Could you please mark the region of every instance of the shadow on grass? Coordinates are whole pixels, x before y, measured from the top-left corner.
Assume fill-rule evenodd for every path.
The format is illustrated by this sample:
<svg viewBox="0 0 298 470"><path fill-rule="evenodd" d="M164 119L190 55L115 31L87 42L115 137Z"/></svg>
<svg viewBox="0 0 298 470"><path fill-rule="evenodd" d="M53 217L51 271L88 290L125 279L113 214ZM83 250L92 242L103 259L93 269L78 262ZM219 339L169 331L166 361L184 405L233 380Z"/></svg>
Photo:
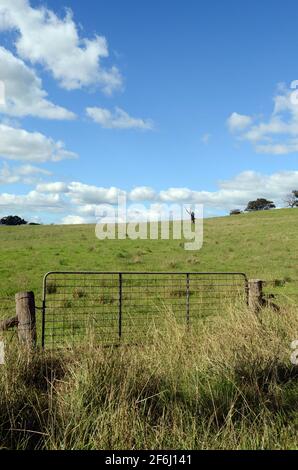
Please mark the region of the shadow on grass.
<svg viewBox="0 0 298 470"><path fill-rule="evenodd" d="M51 398L50 390L55 382L63 378L65 373L65 365L61 359L46 358L41 356L35 356L27 361L23 358L15 364L13 368L8 366L6 377L1 380L0 385L0 448L15 449L40 449L44 448L46 423L49 421L50 414L54 414L55 402Z"/></svg>

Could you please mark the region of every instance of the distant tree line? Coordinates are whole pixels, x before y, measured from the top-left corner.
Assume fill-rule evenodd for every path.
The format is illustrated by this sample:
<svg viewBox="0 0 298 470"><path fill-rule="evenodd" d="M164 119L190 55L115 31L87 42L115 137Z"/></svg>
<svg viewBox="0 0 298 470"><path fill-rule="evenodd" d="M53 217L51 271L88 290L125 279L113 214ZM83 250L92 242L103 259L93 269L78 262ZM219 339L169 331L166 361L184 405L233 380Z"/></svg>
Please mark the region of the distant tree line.
<svg viewBox="0 0 298 470"><path fill-rule="evenodd" d="M41 224L30 222L32 223L28 223L27 221L16 215L12 216L13 215L9 215L0 219L0 225L14 226L21 225L39 225Z"/></svg>

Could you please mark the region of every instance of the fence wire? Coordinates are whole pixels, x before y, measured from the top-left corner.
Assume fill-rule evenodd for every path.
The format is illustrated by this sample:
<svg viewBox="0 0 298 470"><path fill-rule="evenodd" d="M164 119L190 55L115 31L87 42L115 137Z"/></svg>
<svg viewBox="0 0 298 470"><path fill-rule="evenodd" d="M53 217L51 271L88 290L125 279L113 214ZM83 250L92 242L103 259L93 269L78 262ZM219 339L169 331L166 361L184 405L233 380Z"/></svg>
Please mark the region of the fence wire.
<svg viewBox="0 0 298 470"><path fill-rule="evenodd" d="M263 282L263 287L264 305L272 308L276 310L283 309L287 309L293 307L298 307L298 280L293 279L289 278L283 279L277 279Z"/></svg>
<svg viewBox="0 0 298 470"><path fill-rule="evenodd" d="M143 340L153 327L162 328L167 314L180 324L190 326L198 320L205 320L216 314L221 314L226 305L241 302L247 303L247 280L245 274L239 273L189 273L91 272L85 273L79 272L47 273L44 280L43 302L42 346L49 348L71 345L82 340L89 331L102 343L114 343L120 339L126 342Z"/></svg>

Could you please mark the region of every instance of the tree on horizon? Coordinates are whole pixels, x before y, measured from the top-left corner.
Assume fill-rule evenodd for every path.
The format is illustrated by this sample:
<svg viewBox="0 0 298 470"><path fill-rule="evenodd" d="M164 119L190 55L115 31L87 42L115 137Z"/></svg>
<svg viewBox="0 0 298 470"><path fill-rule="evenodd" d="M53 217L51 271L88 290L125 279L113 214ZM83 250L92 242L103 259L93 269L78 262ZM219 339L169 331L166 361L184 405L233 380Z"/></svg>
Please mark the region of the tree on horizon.
<svg viewBox="0 0 298 470"><path fill-rule="evenodd" d="M11 215L4 217L1 219L0 220L0 224L3 225L13 226L20 225L26 225L28 222L16 215L13 216Z"/></svg>
<svg viewBox="0 0 298 470"><path fill-rule="evenodd" d="M249 202L245 210L249 212L254 211L267 210L271 209L276 208L276 207L273 201L268 200L264 198L259 198L257 199Z"/></svg>

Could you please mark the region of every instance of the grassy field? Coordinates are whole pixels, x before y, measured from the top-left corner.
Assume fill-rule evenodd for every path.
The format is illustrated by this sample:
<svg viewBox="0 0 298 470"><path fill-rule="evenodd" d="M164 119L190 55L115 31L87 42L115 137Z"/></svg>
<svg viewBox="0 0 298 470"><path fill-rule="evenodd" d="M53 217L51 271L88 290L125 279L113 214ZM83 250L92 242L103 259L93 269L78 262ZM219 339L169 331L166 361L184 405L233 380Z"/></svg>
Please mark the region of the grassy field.
<svg viewBox="0 0 298 470"><path fill-rule="evenodd" d="M0 385L0 447L14 449L254 449L297 449L298 411L298 368L290 363L290 343L298 332L298 318L295 311L288 311L279 316L271 310L261 312L261 319L246 310L232 309L209 326L201 323L189 334L167 314L164 329L153 332L150 344L130 347L102 348L90 337L78 347L56 356L34 355L30 358L12 344L8 347L6 366L1 366Z"/></svg>
<svg viewBox="0 0 298 470"><path fill-rule="evenodd" d="M176 240L98 240L95 236L95 229L94 225L70 226L38 226L0 227L1 258L0 281L0 292L11 294L23 290L34 290L38 296L41 292L42 278L47 271L80 270L177 271L238 271L247 273L248 277L270 279L290 277L298 280L298 211L294 209L284 209L236 216L208 219L204 220L204 245L200 251L184 251L183 242Z"/></svg>
<svg viewBox="0 0 298 470"><path fill-rule="evenodd" d="M298 449L298 368L290 363L290 343L298 338L297 304L288 305L278 312L267 307L257 316L244 305L229 305L223 309L218 306L212 322L198 321L189 331L170 308L162 310L162 326L150 329L149 340L140 345L103 348L92 331L76 345L62 354L28 354L16 347L16 335L4 335L7 340L6 363L0 370L0 448L101 449ZM298 270L297 258L298 226L298 209L273 211L205 220L204 247L198 252L184 251L182 241L100 241L96 239L93 226L44 226L0 227L1 255L0 292L11 295L20 290L34 290L39 303L41 297L42 277L46 271L80 270L171 271L245 271L249 277L276 280L286 279L292 290L297 288ZM72 287L72 301L82 302L86 300L81 292ZM59 295L58 285L52 285L52 296ZM104 300L101 305L112 310L113 304Z"/></svg>

